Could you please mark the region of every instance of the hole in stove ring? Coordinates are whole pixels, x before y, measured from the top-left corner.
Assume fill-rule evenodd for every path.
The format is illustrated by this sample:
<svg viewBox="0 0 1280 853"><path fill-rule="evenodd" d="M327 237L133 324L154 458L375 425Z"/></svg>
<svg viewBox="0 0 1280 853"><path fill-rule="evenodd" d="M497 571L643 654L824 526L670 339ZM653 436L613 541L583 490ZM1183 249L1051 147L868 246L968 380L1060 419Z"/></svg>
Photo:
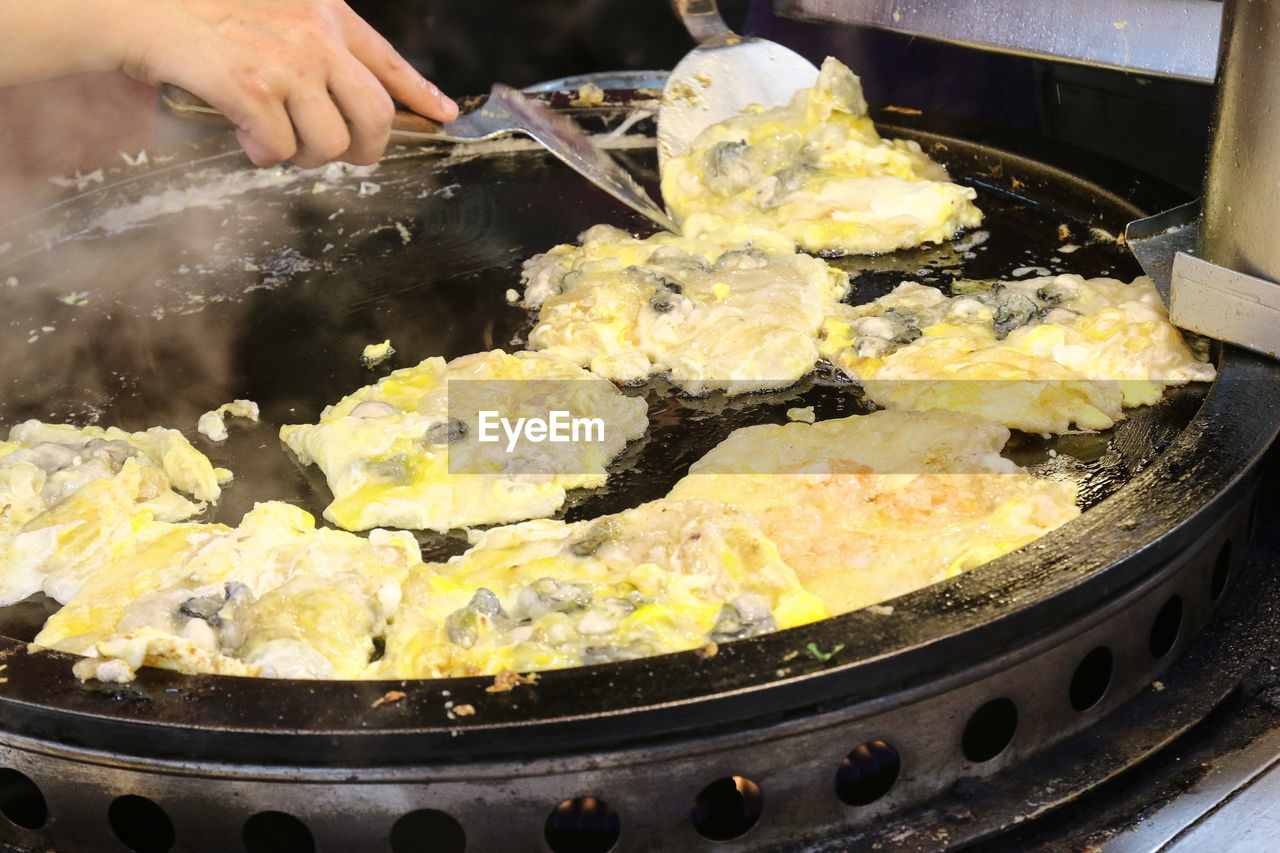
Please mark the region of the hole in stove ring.
<svg viewBox="0 0 1280 853"><path fill-rule="evenodd" d="M118 797L109 804L107 813L109 825L118 840L137 853L163 853L173 848L176 836L172 822L162 807L146 797L131 794Z"/></svg>
<svg viewBox="0 0 1280 853"><path fill-rule="evenodd" d="M1153 659L1158 659L1169 653L1175 645L1181 630L1183 617L1183 603L1180 595L1174 593L1162 606L1153 620L1149 637L1149 650Z"/></svg>
<svg viewBox="0 0 1280 853"><path fill-rule="evenodd" d="M242 842L247 853L314 853L315 843L310 831L301 820L284 812L272 811L264 811L256 814L247 819L242 829Z"/></svg>
<svg viewBox="0 0 1280 853"><path fill-rule="evenodd" d="M1216 602L1224 593L1231 575L1232 553L1232 540L1226 539L1221 546L1214 565L1210 579L1210 596L1212 601Z"/></svg>
<svg viewBox="0 0 1280 853"><path fill-rule="evenodd" d="M1016 731L1018 722L1018 709L1013 701L1005 696L988 701L973 712L963 730L961 744L963 755L972 763L983 763L996 757L1010 744Z"/></svg>
<svg viewBox="0 0 1280 853"><path fill-rule="evenodd" d="M1114 657L1110 649L1103 644L1092 649L1082 658L1074 671L1069 685L1068 696L1071 706L1077 711L1083 712L1097 704L1104 696L1110 683L1114 668Z"/></svg>
<svg viewBox="0 0 1280 853"><path fill-rule="evenodd" d="M729 841L743 836L755 825L763 811L764 799L761 788L748 778L734 775L716 780L704 787L696 796L691 816L694 827L702 836L714 841Z"/></svg>
<svg viewBox="0 0 1280 853"><path fill-rule="evenodd" d="M883 740L874 740L859 745L842 760L835 777L835 792L841 801L852 806L868 805L878 800L889 792L898 779L901 768L900 754L894 746Z"/></svg>
<svg viewBox="0 0 1280 853"><path fill-rule="evenodd" d="M544 838L553 853L607 853L616 845L621 833L620 815L603 800L588 796L564 801L554 808L547 818L544 831Z"/></svg>
<svg viewBox="0 0 1280 853"><path fill-rule="evenodd" d="M0 768L0 813L17 826L28 829L40 829L45 823L48 816L47 804L41 791L34 781L19 771L8 768Z"/></svg>
<svg viewBox="0 0 1280 853"><path fill-rule="evenodd" d="M464 853L467 843L465 832L459 822L447 813L432 809L421 809L405 814L396 820L390 831L389 844L393 853L416 853L420 851L431 851L435 853Z"/></svg>

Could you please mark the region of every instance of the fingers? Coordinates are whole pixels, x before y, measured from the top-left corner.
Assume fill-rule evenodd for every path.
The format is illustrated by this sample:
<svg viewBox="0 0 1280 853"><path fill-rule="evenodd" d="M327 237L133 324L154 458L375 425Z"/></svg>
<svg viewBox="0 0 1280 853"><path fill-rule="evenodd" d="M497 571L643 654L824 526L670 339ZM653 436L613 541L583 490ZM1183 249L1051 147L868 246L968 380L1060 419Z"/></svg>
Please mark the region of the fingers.
<svg viewBox="0 0 1280 853"><path fill-rule="evenodd" d="M291 158L294 164L302 168L314 168L336 159L342 158L350 146L352 137L343 116L326 89L291 93L286 105L298 140L297 151Z"/></svg>
<svg viewBox="0 0 1280 853"><path fill-rule="evenodd" d="M348 46L354 56L369 70L392 97L413 111L442 122L452 121L458 114L458 105L420 74L379 34L353 12L344 20L344 30Z"/></svg>
<svg viewBox="0 0 1280 853"><path fill-rule="evenodd" d="M385 149L394 115L394 105L384 89L362 67L348 76L336 76L331 84L333 91L319 82L306 87L297 86L286 95L262 101L228 114L237 125L237 138L250 160L257 166L271 166L288 160L302 168L315 168L336 159L363 165L376 163Z"/></svg>
<svg viewBox="0 0 1280 853"><path fill-rule="evenodd" d="M386 147L395 112L395 105L387 92L367 69L353 59L345 73L333 75L328 85L333 99L348 122L349 144L337 157L345 161L360 165L372 164L381 157Z"/></svg>
<svg viewBox="0 0 1280 853"><path fill-rule="evenodd" d="M457 117L457 105L415 71L387 42L341 0L187 0L157 5L123 68L134 77L151 83L172 82L204 99L235 122L242 147L254 163L263 167L289 160L308 169L337 158L362 165L376 162L386 147L394 114L394 98L417 112L444 122Z"/></svg>
<svg viewBox="0 0 1280 853"><path fill-rule="evenodd" d="M256 165L271 165L288 159L303 168L313 168L335 159L362 165L376 163L385 150L395 112L394 98L413 110L440 121L450 121L458 115L458 105L413 69L382 37L352 12L353 23L347 33L348 54L331 57L327 79L294 80L283 106L288 110L270 110L270 115L250 125L241 124L240 144Z"/></svg>
<svg viewBox="0 0 1280 853"><path fill-rule="evenodd" d="M328 85L319 77L305 82L295 81L292 88L278 92L265 91L261 94L244 94L231 100L223 110L237 125L237 138L250 160L257 166L271 166L288 160L303 168L314 168L337 159L358 164L372 164L380 158L386 146L394 113L394 105L388 95L367 70L352 61L357 67L336 75Z"/></svg>
<svg viewBox="0 0 1280 853"><path fill-rule="evenodd" d="M294 157L298 146L294 126L282 102L273 96L233 100L225 107L214 101L213 105L220 108L237 126L236 137L248 157L255 165L263 167L277 164Z"/></svg>

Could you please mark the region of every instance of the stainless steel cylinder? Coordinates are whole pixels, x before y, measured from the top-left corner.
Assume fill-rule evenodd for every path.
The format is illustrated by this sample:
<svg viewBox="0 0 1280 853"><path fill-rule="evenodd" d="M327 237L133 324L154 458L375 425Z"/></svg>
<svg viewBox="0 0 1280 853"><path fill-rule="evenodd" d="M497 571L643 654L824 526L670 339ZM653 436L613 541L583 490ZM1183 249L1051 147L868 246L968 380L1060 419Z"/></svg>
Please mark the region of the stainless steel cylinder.
<svg viewBox="0 0 1280 853"><path fill-rule="evenodd" d="M1280 16L1280 3L1269 0L1227 0L1224 10L1222 50L1218 74L1218 100L1206 176L1203 207L1202 252L1205 259L1243 273L1280 281L1280 240L1276 236L1280 221Z"/></svg>

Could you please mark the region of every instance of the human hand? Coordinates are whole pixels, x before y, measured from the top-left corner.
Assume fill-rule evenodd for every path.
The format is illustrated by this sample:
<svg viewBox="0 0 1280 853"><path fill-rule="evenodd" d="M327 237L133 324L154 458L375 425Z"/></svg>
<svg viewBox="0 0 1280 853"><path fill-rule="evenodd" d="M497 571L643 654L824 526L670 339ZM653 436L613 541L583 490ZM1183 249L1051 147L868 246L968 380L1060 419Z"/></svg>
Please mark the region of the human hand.
<svg viewBox="0 0 1280 853"><path fill-rule="evenodd" d="M126 0L119 6L137 11L119 16L119 67L131 77L152 84L173 83L203 98L235 123L240 143L254 164L265 166L288 160L307 169L335 159L361 164L376 162L385 150L394 113L393 98L412 110L442 122L457 116L457 105L411 67L388 43L341 0Z"/></svg>

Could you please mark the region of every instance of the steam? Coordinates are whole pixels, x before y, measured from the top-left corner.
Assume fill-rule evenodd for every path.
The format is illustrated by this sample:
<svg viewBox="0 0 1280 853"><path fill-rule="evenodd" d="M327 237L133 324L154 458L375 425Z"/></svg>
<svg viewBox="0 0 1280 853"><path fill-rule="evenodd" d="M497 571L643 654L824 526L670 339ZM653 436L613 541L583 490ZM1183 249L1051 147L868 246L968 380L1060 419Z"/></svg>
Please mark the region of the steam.
<svg viewBox="0 0 1280 853"><path fill-rule="evenodd" d="M246 356L244 337L262 297L310 273L323 273L377 228L395 229L395 218L405 219L400 193L383 193L377 166L358 167L337 163L311 171L288 166L253 168L226 130L210 131L154 115L153 103L132 112L136 125L95 152L105 159L84 159L86 145L40 159L55 174L16 173L33 162L27 153L58 148L82 112L83 101L51 99L36 105L64 114L46 124L36 123L0 180L0 313L5 331L0 337L0 439L14 423L30 418L139 428L159 424L193 431L199 415L241 394ZM414 195L449 190L428 174L411 189ZM0 99L34 101L37 90L0 92ZM387 209L386 221L367 215L370 207Z"/></svg>

